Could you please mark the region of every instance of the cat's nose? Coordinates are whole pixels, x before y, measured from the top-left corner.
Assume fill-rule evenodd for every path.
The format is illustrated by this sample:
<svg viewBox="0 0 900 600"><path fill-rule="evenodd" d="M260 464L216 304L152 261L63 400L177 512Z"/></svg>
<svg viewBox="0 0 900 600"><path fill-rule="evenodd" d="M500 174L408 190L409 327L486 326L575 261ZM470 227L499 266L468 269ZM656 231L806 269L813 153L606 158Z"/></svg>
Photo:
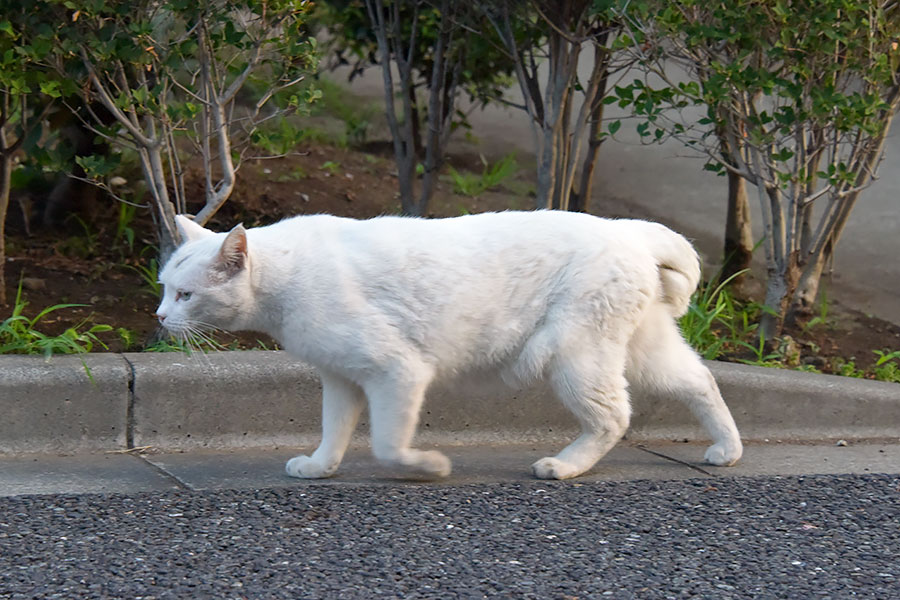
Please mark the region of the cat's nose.
<svg viewBox="0 0 900 600"><path fill-rule="evenodd" d="M160 324L164 324L167 315L166 315L162 313L154 313L154 316L159 319Z"/></svg>

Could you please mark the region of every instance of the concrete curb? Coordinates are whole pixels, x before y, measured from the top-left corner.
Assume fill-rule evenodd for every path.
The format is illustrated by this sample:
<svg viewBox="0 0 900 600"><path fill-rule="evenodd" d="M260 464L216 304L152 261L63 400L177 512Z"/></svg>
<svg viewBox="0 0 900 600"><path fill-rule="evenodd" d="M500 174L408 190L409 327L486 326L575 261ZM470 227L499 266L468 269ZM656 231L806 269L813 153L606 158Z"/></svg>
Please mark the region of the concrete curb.
<svg viewBox="0 0 900 600"><path fill-rule="evenodd" d="M162 449L308 446L318 441L321 386L314 370L295 361L282 352L226 352L207 356L137 353L54 357L48 361L40 357L0 356L0 453L82 452L152 446ZM900 437L900 385L710 361L710 367L745 439L809 440L838 437L848 439ZM521 442L570 436L575 424L571 416L540 387L513 392L499 387L433 389L423 411L419 440L446 444L478 442ZM630 439L702 439L706 438L691 415L677 401L635 398ZM364 422L357 431L363 439L368 429Z"/></svg>

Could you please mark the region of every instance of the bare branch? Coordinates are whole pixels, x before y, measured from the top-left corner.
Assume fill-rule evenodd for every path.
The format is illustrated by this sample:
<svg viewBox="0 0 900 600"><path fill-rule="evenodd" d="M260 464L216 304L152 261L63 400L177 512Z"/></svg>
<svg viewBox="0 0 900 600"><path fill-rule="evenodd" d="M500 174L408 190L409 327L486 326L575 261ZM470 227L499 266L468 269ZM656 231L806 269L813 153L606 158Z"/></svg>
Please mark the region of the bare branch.
<svg viewBox="0 0 900 600"><path fill-rule="evenodd" d="M156 147L160 141L148 137L118 108L105 87L99 78L92 63L87 55L86 51L82 50L82 56L83 62L88 71L89 78L103 105L129 133L138 145L148 148Z"/></svg>

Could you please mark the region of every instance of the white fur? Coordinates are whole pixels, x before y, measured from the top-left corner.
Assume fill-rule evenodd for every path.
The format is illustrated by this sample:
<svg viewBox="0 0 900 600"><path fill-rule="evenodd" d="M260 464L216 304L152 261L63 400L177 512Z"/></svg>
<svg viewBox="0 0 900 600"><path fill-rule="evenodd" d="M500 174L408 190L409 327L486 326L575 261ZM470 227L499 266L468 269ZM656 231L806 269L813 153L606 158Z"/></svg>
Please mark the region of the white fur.
<svg viewBox="0 0 900 600"><path fill-rule="evenodd" d="M176 333L203 324L229 330L254 330L270 334L289 352L320 369L323 383L323 438L313 456L299 456L286 463L289 476L326 478L338 468L360 413L369 403L373 454L383 462L426 475L446 477L452 467L444 454L410 448L424 396L432 382L476 371L496 371L510 385L522 385L543 377L580 422L584 433L555 457L542 458L532 466L536 477L564 479L586 472L618 442L630 423L628 384L671 394L688 405L714 440L705 457L715 465L732 465L743 451L735 425L710 373L682 338L673 318L683 313L701 275L695 251L683 237L660 225L636 220L607 220L576 213L546 211L493 213L435 220L389 217L360 221L323 215L298 217L247 231L239 226L228 234L210 232L181 216L176 220L184 241L160 274L166 292L157 313L165 326Z"/></svg>

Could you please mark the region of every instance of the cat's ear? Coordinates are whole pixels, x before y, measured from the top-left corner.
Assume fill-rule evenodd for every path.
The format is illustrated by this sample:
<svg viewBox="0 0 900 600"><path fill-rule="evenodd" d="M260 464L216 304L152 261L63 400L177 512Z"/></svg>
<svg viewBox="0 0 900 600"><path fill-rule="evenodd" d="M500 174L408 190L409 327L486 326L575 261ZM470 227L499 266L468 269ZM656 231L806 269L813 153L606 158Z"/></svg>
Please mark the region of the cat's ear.
<svg viewBox="0 0 900 600"><path fill-rule="evenodd" d="M217 268L225 273L229 276L233 275L243 269L246 264L247 254L247 233L244 227L239 224L231 230L225 239L219 251L216 264Z"/></svg>
<svg viewBox="0 0 900 600"><path fill-rule="evenodd" d="M215 234L207 229L206 229L189 218L183 215L175 215L175 224L182 243L186 243L204 238Z"/></svg>

